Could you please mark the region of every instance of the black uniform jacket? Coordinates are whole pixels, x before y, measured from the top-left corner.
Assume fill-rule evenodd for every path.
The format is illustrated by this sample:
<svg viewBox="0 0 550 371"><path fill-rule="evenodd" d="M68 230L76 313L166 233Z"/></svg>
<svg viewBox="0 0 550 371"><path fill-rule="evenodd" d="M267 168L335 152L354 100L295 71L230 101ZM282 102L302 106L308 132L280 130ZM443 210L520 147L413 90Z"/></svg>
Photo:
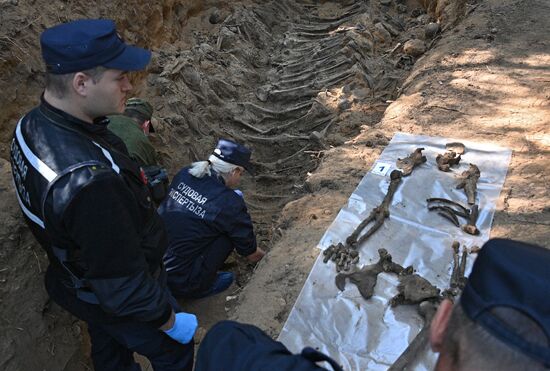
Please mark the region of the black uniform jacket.
<svg viewBox="0 0 550 371"><path fill-rule="evenodd" d="M53 107L42 98L41 105L31 111L18 122L11 146L12 171L19 203L26 220L34 235L48 254L50 263L46 285L58 285L55 289L47 287L50 293L79 296L69 271L87 283L85 288L97 298L98 304L86 304L86 318L106 322L130 321L149 322L158 327L169 319L171 310L166 291L158 278L167 242L163 224L153 206L141 169L129 158L123 142L107 129L108 119L97 119L93 124L87 123ZM62 251L68 254L68 263L64 265L53 251Z"/></svg>

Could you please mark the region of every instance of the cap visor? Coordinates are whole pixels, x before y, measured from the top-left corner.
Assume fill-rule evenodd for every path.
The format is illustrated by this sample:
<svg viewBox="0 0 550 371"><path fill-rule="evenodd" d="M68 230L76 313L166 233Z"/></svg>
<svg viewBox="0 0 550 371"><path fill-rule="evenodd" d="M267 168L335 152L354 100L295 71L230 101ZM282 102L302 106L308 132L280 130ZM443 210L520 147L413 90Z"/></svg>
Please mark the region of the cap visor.
<svg viewBox="0 0 550 371"><path fill-rule="evenodd" d="M244 167L250 175L255 176L255 170L254 166L250 163L247 163L249 164L245 167Z"/></svg>
<svg viewBox="0 0 550 371"><path fill-rule="evenodd" d="M124 51L114 59L102 64L105 67L125 71L137 71L145 69L151 58L151 51L141 48L127 45Z"/></svg>

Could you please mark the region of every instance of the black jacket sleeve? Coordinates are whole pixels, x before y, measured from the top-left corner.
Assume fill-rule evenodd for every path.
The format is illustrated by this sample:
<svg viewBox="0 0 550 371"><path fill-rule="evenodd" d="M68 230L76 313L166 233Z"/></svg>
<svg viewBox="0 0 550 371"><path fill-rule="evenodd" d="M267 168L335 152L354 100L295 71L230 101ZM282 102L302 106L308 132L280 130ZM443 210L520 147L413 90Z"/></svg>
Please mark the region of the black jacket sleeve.
<svg viewBox="0 0 550 371"><path fill-rule="evenodd" d="M103 310L116 316L132 318L139 321L151 322L159 326L168 320L171 310L166 290L150 275L148 265L143 252L140 248L140 227L143 223L137 201L122 179L112 171L104 171L95 175L78 190L64 211L62 219L69 237L80 250L81 259L86 266L84 277L97 297Z"/></svg>

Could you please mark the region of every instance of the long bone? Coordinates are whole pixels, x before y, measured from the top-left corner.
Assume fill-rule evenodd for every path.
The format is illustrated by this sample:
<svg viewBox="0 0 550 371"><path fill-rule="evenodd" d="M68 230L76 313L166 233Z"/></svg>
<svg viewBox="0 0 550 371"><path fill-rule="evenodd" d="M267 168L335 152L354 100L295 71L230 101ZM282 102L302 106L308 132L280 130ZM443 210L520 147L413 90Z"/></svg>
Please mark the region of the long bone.
<svg viewBox="0 0 550 371"><path fill-rule="evenodd" d="M330 77L324 80L315 80L305 85L282 90L273 90L269 92L269 96L270 100L278 102L293 102L301 98L316 96L319 92L321 90L345 80L355 74L345 70L338 74Z"/></svg>
<svg viewBox="0 0 550 371"><path fill-rule="evenodd" d="M326 47L340 45L338 46L343 47L343 42L345 39L345 35L337 35L335 36L324 40L320 40L317 42L298 46L290 47L289 50L291 54L297 54L312 53L313 50L325 48Z"/></svg>
<svg viewBox="0 0 550 371"><path fill-rule="evenodd" d="M303 110L308 109L313 105L313 101L307 101L309 102L302 103L283 110L275 111L255 104L250 102L241 102L237 104L253 109L262 113L264 117L258 121L261 121L266 118L275 118L279 119L292 118L292 114Z"/></svg>
<svg viewBox="0 0 550 371"><path fill-rule="evenodd" d="M468 202L471 205L475 204L476 195L477 187L477 182L480 177L480 171L478 167L471 163L469 169L461 174L461 178L456 188L459 189L463 189L467 196Z"/></svg>
<svg viewBox="0 0 550 371"><path fill-rule="evenodd" d="M268 129L261 129L254 126L250 124L239 118L232 118L232 121L245 127L259 134L266 135L275 134L283 132L287 128L296 125L302 121L307 121L303 124L305 124L308 131L313 129L326 123L334 119L334 115L328 115L322 116L315 120L306 120L310 117L309 112L297 119L288 122L282 125L272 127Z"/></svg>
<svg viewBox="0 0 550 371"><path fill-rule="evenodd" d="M327 73L342 66L343 66L355 63L351 59L345 58L333 65L323 69L316 70L312 68L305 71L301 74L297 74L297 77L288 79L282 79L274 83L275 86L280 87L284 85L298 83Z"/></svg>
<svg viewBox="0 0 550 371"><path fill-rule="evenodd" d="M307 128L311 128L310 123L315 127L322 124L328 120L333 118L334 114L315 100L311 100L312 104L308 111L297 118L294 118L283 125L280 125L280 119L272 118L274 126L266 130L260 129L244 121L239 117L245 127L251 126L249 128L254 131L265 135L283 132L285 128L295 125L299 125L303 124L307 126ZM259 124L265 121L269 122L265 116L254 122ZM249 111L245 112L249 114Z"/></svg>
<svg viewBox="0 0 550 371"><path fill-rule="evenodd" d="M284 65L279 65L276 69L284 71L283 73L291 74L295 73L302 72L309 69L321 67L325 64L324 62L334 60L334 54L327 53L326 55L322 54L318 55L317 57L306 59L296 62L289 63Z"/></svg>
<svg viewBox="0 0 550 371"><path fill-rule="evenodd" d="M346 244L352 248L356 248L381 227L385 219L389 217L389 204L391 203L393 196L397 189L402 179L402 172L394 169L390 174L390 183L388 187L388 190L381 204L373 209L367 218L361 222L350 236L346 240ZM366 226L373 221L374 223L371 228L359 238L359 235Z"/></svg>
<svg viewBox="0 0 550 371"><path fill-rule="evenodd" d="M312 17L306 14L306 17L300 17L307 22L304 23L313 21L321 24L325 23L329 23L331 24L335 22L342 21L344 22L351 19L356 15L364 11L363 7L359 4L351 7L343 14L339 16L335 17L322 17L324 18Z"/></svg>

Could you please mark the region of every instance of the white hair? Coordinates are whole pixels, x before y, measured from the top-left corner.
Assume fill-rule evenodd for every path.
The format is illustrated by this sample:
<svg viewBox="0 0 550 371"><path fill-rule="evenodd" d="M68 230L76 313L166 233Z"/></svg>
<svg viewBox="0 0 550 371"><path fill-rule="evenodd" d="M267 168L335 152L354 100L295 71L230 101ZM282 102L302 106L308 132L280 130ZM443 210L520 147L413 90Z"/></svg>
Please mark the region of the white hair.
<svg viewBox="0 0 550 371"><path fill-rule="evenodd" d="M224 178L228 175L235 169L240 167L240 166L229 163L213 155L209 155L208 161L201 161L192 163L191 167L188 173L197 178L202 178L206 175L211 176L211 169L220 174Z"/></svg>

